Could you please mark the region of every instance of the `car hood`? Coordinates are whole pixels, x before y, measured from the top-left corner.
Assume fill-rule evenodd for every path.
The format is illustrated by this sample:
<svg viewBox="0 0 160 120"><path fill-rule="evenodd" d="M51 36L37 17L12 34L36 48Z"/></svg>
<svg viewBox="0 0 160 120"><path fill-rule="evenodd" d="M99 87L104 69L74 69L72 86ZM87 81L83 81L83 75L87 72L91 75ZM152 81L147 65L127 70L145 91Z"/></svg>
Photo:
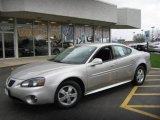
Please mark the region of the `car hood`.
<svg viewBox="0 0 160 120"><path fill-rule="evenodd" d="M13 70L10 77L21 80L25 80L30 78L35 77L41 74L48 72L57 70L62 69L63 69L74 66L75 65L67 64L59 63L48 61L44 62L42 62L29 64L16 68L18 69Z"/></svg>

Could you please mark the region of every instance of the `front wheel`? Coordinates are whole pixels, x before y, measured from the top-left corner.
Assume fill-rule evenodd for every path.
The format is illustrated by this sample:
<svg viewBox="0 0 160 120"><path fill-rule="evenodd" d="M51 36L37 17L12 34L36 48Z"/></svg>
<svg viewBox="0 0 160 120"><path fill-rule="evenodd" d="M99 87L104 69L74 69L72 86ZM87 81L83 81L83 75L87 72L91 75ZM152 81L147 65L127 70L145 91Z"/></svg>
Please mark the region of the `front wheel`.
<svg viewBox="0 0 160 120"><path fill-rule="evenodd" d="M56 104L59 106L57 107L64 108L70 108L74 106L78 103L81 98L82 94L81 88L78 83L77 83L73 81L65 81L67 82L63 82L62 85L61 83L56 92L55 98Z"/></svg>
<svg viewBox="0 0 160 120"><path fill-rule="evenodd" d="M54 49L53 51L53 55L57 55L61 52L57 49Z"/></svg>
<svg viewBox="0 0 160 120"><path fill-rule="evenodd" d="M146 75L146 71L144 67L143 66L139 66L136 70L134 77L133 84L136 85L142 85L144 82Z"/></svg>

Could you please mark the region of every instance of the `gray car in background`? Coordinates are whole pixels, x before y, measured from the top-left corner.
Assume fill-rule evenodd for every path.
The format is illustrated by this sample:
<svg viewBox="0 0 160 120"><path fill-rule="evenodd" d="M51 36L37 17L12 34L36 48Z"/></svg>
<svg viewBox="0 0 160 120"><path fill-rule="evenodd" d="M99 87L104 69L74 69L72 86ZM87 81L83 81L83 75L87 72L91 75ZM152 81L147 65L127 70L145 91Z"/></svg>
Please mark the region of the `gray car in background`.
<svg viewBox="0 0 160 120"><path fill-rule="evenodd" d="M128 47L124 45L112 43L108 43L106 44L92 44L78 45L67 49L54 58L49 60L49 61L31 64L25 65L13 70L11 74L6 81L6 85L5 92L8 97L18 99L28 104L34 105L39 104L54 103L62 108L69 108L75 106L79 101L83 95L88 95L94 93L114 87L120 85L127 83L132 81L134 85L142 85L145 79L146 74L150 69L150 57L149 53L138 51L132 48Z"/></svg>
<svg viewBox="0 0 160 120"><path fill-rule="evenodd" d="M149 48L147 49L151 52L159 52L160 54L160 42L151 42L153 43L149 43Z"/></svg>

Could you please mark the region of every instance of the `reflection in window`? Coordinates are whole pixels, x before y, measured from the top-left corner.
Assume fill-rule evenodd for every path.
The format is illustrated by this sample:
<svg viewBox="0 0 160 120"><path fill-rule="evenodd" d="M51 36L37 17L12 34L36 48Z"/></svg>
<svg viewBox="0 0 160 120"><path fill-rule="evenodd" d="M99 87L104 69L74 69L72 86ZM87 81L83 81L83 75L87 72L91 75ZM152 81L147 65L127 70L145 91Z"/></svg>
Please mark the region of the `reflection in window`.
<svg viewBox="0 0 160 120"><path fill-rule="evenodd" d="M95 29L95 42L98 43L102 43L102 27L101 26L97 26Z"/></svg>
<svg viewBox="0 0 160 120"><path fill-rule="evenodd" d="M14 19L12 18L0 17L0 31L7 32L14 32L14 25L13 27Z"/></svg>
<svg viewBox="0 0 160 120"><path fill-rule="evenodd" d="M103 43L109 43L109 28L105 27L103 27Z"/></svg>
<svg viewBox="0 0 160 120"><path fill-rule="evenodd" d="M34 43L35 45L35 55L37 56L48 55L48 45L47 30L47 22L41 21L34 21L33 28Z"/></svg>
<svg viewBox="0 0 160 120"><path fill-rule="evenodd" d="M85 42L85 27L81 25L76 25L75 28L75 34L76 44L86 43Z"/></svg>
<svg viewBox="0 0 160 120"><path fill-rule="evenodd" d="M17 21L17 27L18 43L18 47L19 57L23 57L32 56L34 55L33 52L34 54L33 49L33 39L31 38L33 38L32 34L33 36L32 29L32 21L29 20L19 19Z"/></svg>
<svg viewBox="0 0 160 120"><path fill-rule="evenodd" d="M94 42L93 28L92 26L85 26L85 37L86 35L85 43L89 43Z"/></svg>
<svg viewBox="0 0 160 120"><path fill-rule="evenodd" d="M73 42L74 37L73 39L74 36L73 27L72 25L62 25L62 38L64 42Z"/></svg>
<svg viewBox="0 0 160 120"><path fill-rule="evenodd" d="M13 57L14 57L14 38L13 33L4 33L4 42L5 52L5 56L6 58Z"/></svg>
<svg viewBox="0 0 160 120"><path fill-rule="evenodd" d="M50 22L49 27L49 36L51 43L51 54L54 55L59 54L60 53L62 48L62 44L60 43L62 43L61 34L61 25L57 23L53 22Z"/></svg>
<svg viewBox="0 0 160 120"><path fill-rule="evenodd" d="M13 27L14 20L13 18L1 17L0 18L0 58L3 58L3 55L6 59L7 58L16 56L14 54L14 33L13 35L14 29L14 25Z"/></svg>

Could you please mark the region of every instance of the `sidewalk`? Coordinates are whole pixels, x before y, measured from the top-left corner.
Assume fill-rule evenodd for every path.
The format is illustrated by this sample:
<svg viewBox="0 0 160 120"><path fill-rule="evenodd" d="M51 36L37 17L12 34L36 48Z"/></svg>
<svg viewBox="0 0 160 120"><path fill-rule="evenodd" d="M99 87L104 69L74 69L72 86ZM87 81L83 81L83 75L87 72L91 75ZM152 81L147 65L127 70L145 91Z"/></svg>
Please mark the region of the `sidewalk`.
<svg viewBox="0 0 160 120"><path fill-rule="evenodd" d="M38 62L45 61L49 58L51 57L48 56L36 56L38 57L33 57L19 58L18 59L16 58L4 59L0 60L0 68L2 68L6 67L19 65L23 64L32 63Z"/></svg>

